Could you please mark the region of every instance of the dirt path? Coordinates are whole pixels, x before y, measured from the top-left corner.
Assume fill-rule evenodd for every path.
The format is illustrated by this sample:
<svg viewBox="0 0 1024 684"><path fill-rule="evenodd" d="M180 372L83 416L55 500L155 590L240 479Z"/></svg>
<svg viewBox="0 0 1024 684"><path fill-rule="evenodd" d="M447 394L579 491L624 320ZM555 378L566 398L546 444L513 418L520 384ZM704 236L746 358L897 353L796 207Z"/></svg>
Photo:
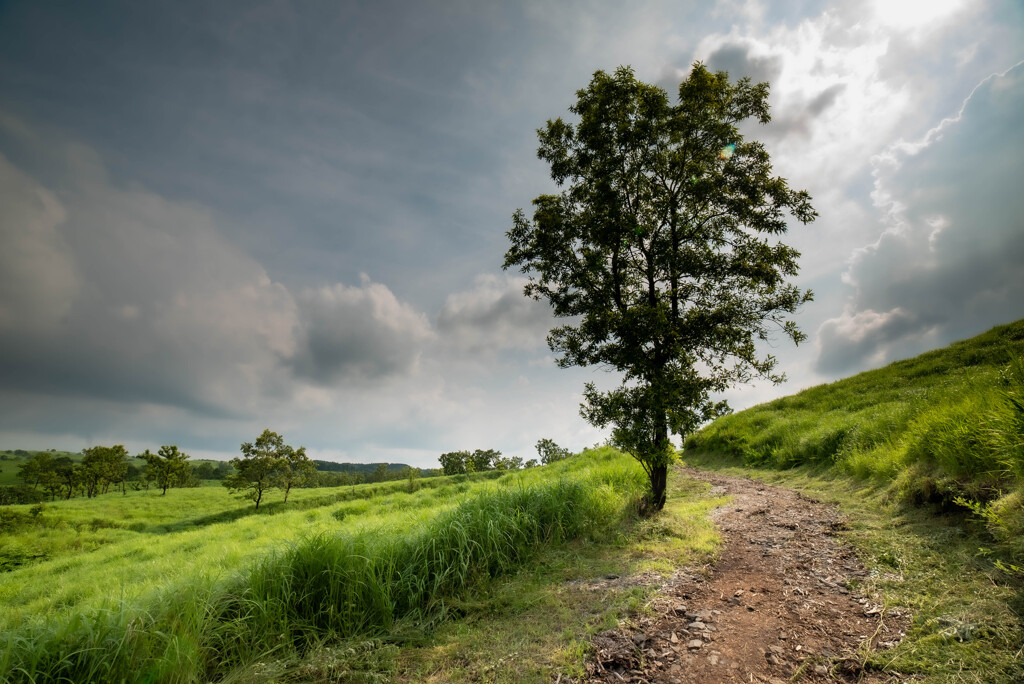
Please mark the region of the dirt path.
<svg viewBox="0 0 1024 684"><path fill-rule="evenodd" d="M734 500L713 514L726 542L720 559L707 576L681 570L669 579L652 605L655 616L641 618L629 629L614 630L594 637L595 656L589 664L590 682L766 682L781 684L799 673L801 682L851 681L864 682L906 681L900 677L863 669L860 651L890 648L902 637L908 617L882 610L873 599L848 588L866 573L851 550L836 539L835 533L845 525L836 510L792 491L742 479L685 468L685 475L713 484L712 495L730 494Z"/></svg>

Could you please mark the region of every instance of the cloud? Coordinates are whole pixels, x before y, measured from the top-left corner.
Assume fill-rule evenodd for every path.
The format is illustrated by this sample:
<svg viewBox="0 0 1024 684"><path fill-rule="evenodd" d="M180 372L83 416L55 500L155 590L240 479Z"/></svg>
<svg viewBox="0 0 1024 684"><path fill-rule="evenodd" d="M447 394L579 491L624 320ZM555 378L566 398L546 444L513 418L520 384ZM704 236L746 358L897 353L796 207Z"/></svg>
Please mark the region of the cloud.
<svg viewBox="0 0 1024 684"><path fill-rule="evenodd" d="M887 227L877 240L855 252L842 279L854 289L842 316L825 321L819 330L817 367L824 372L885 362L903 353L921 352L920 339L941 345L1024 315L1024 215L1024 196L1019 189L1024 133L1019 125L1020 112L1024 110L1024 64L987 78L967 98L957 115L943 120L917 141L896 143L875 159L874 202Z"/></svg>
<svg viewBox="0 0 1024 684"><path fill-rule="evenodd" d="M3 241L3 297L0 312L0 376L6 389L175 405L208 412L245 410L246 398L272 389L277 355L292 352L296 307L285 287L270 280L262 266L222 239L209 212L201 207L170 201L144 189L111 185L97 155L86 147L63 145L65 176L54 183L58 193L0 157L0 194L4 208L0 222Z"/></svg>
<svg viewBox="0 0 1024 684"><path fill-rule="evenodd" d="M820 351L816 363L816 369L823 373L841 375L857 370L865 365L876 366L884 362L894 342L904 340L910 335L919 335L923 332L922 323L916 316L898 307L890 311L882 313L869 310L852 313L848 312L839 317L828 320L819 328L817 338Z"/></svg>
<svg viewBox="0 0 1024 684"><path fill-rule="evenodd" d="M707 58L706 66L714 71L723 70L728 72L733 80L748 77L754 82L775 82L781 73L783 64L782 55L774 54L755 55L753 46L743 42L727 42L714 49Z"/></svg>
<svg viewBox="0 0 1024 684"><path fill-rule="evenodd" d="M0 154L0 227L0 292L4 293L0 303L0 329L19 329L26 333L55 328L69 312L78 287L78 278L69 246L60 234L59 226L67 220L67 212L57 197L14 166L4 155Z"/></svg>
<svg viewBox="0 0 1024 684"><path fill-rule="evenodd" d="M556 323L546 302L532 300L522 295L526 279L505 276L479 275L472 290L449 294L437 319L437 329L445 342L460 351L483 352L507 349L536 349L544 346L547 333Z"/></svg>
<svg viewBox="0 0 1024 684"><path fill-rule="evenodd" d="M434 336L426 317L398 299L385 285L372 282L364 275L360 286L333 285L304 291L298 297L301 343L289 361L296 374L317 384L330 385L342 380L378 379L414 370L424 343Z"/></svg>

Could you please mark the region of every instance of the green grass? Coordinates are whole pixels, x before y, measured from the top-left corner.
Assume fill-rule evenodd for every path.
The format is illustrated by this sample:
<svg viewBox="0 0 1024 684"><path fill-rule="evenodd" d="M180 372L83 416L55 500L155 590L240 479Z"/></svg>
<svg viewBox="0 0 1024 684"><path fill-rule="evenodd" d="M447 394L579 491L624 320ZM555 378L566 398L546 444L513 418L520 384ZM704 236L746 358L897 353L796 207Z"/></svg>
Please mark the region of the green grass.
<svg viewBox="0 0 1024 684"><path fill-rule="evenodd" d="M1018 321L953 345L830 384L823 385L719 419L687 439L686 452L714 452L740 458L746 465L785 468L803 464L824 464L857 478L892 483L891 495L916 504L937 504L947 510L964 510L974 502L1003 549L1024 564L1024 511L1019 504L1024 494L1024 408L1016 408L1011 400L1024 404L1024 321Z"/></svg>
<svg viewBox="0 0 1024 684"><path fill-rule="evenodd" d="M476 584L470 592L446 603L446 614L453 619L429 624L402 625L373 640L362 638L326 642L297 659L265 661L244 671L244 681L489 682L548 682L583 675L592 636L646 614L655 589L628 580L638 574L668 576L681 564L701 566L713 560L721 541L707 513L727 499L707 496L707 484L691 481L674 471L670 478L670 497L665 510L651 519L629 518L564 544L542 546L530 562L496 578ZM619 576L619 581L605 581L607 576Z"/></svg>
<svg viewBox="0 0 1024 684"><path fill-rule="evenodd" d="M18 681L195 681L239 676L249 680L267 662L288 662L341 639L366 639L439 622L467 590L512 572L543 549L604 534L631 512L644 484L642 472L632 460L608 449L549 466L494 478L443 478L445 485L407 493L404 481L377 489L375 496L305 508L297 506L271 515L252 515L177 531L137 532L137 539L113 542L99 549L4 574L0 596L5 605L6 645L0 653L0 678Z"/></svg>

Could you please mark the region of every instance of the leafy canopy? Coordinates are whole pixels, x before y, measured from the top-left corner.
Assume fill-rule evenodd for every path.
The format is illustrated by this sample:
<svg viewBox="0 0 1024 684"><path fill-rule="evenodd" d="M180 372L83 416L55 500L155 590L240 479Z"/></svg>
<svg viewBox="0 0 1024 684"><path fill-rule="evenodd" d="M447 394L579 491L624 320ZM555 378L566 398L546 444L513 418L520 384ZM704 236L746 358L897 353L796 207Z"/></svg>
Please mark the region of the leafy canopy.
<svg viewBox="0 0 1024 684"><path fill-rule="evenodd" d="M285 493L285 503L291 487L304 485L311 480L315 472L315 464L307 457L304 447L294 448L284 443L283 436L266 428L255 441L241 444L242 457L230 460L235 472L223 479L222 484L232 492L242 492L244 496L253 500L257 510L261 502L264 493L273 488L281 488Z"/></svg>
<svg viewBox="0 0 1024 684"><path fill-rule="evenodd" d="M709 397L733 384L759 377L779 382L774 356L759 354L755 344L777 329L797 343L805 337L787 317L812 296L786 281L797 272L798 251L780 242L789 215L806 224L816 217L807 192L791 190L784 179L773 176L768 153L760 143L745 141L737 126L746 119L769 122L768 85L743 79L731 84L725 72L713 73L697 62L672 105L663 89L638 81L629 67L620 67L612 75L598 70L569 110L579 118L575 125L556 118L539 131L539 155L562 192L536 197L532 219L519 210L514 214L504 266L530 275L524 294L535 299L545 298L567 323L551 330L547 340L561 367L599 365L622 373L622 384L608 392L588 383L581 414L595 426L613 426L613 443L636 457L651 476L653 508L663 507L665 473L673 452L668 433L684 435L728 408Z"/></svg>

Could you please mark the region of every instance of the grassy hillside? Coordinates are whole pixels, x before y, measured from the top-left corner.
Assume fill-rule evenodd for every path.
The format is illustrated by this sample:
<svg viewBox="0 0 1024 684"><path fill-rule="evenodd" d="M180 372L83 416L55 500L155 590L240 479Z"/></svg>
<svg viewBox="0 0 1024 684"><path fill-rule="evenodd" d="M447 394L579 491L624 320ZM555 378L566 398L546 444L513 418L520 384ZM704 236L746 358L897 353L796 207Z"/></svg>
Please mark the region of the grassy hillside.
<svg viewBox="0 0 1024 684"><path fill-rule="evenodd" d="M0 575L4 638L0 645L0 679L7 681L209 681L264 660L297 657L332 639L380 637L404 625L434 621L470 586L513 570L541 550L608 529L629 514L644 486L643 474L633 460L606 448L548 466L500 475L458 476L345 488L351 495L309 489L309 498L257 514L233 516L233 511L196 512L205 490L178 490L180 521L167 521L167 508L151 521L142 508L144 492L138 493L135 518L97 550L62 548L56 557ZM77 508L90 503L75 500L48 505L39 515L10 506L30 532L20 543L31 544L31 530L73 531L71 536L118 521L119 512L90 523Z"/></svg>
<svg viewBox="0 0 1024 684"><path fill-rule="evenodd" d="M687 439L686 450L716 452L741 458L745 464L781 468L810 463L827 464L856 477L892 481L899 497L916 503L932 502L951 507L970 501L991 504L990 512L1019 510L1024 480L1024 346L1024 321L1018 321L978 336L875 370L811 389L722 418Z"/></svg>

